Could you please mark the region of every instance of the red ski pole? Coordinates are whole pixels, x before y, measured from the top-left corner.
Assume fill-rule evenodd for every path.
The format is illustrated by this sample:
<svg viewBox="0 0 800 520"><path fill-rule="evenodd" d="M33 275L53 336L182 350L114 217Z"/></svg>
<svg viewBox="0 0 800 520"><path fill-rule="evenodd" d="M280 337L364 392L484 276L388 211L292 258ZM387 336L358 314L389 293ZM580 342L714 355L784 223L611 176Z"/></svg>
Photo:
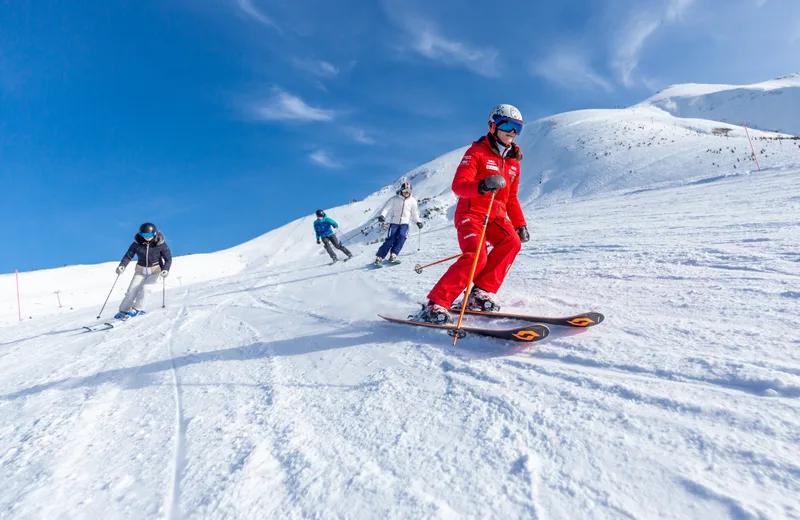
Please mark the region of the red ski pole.
<svg viewBox="0 0 800 520"><path fill-rule="evenodd" d="M464 336L464 332L460 330L468 298L471 290L478 261L483 248L485 247L485 236L494 199L497 192L493 191L484 220L478 245L470 274L457 325L455 329L448 331L453 337L453 345L455 345L458 338Z"/></svg>
<svg viewBox="0 0 800 520"><path fill-rule="evenodd" d="M417 274L422 274L422 272L425 268L445 262L451 260L458 258L464 254L462 253L431 263L423 266L419 265L420 264L415 265L414 269Z"/></svg>

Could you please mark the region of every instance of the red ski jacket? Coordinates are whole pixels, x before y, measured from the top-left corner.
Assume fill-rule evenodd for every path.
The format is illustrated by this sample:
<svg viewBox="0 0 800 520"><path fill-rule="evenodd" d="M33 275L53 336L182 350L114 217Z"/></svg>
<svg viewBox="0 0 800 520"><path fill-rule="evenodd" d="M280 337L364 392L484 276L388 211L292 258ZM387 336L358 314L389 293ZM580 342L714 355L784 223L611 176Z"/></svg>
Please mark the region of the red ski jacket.
<svg viewBox="0 0 800 520"><path fill-rule="evenodd" d="M502 175L506 180L506 187L497 191L490 215L490 219L503 219L508 218L515 229L527 225L518 198L521 151L516 144L512 144L512 148L504 158L494 149L488 136L483 136L468 149L458 167L451 188L459 198L455 213L456 224L459 216L470 215L485 215L489 209L488 205L491 198L491 193L478 194L478 186L480 181L491 175Z"/></svg>

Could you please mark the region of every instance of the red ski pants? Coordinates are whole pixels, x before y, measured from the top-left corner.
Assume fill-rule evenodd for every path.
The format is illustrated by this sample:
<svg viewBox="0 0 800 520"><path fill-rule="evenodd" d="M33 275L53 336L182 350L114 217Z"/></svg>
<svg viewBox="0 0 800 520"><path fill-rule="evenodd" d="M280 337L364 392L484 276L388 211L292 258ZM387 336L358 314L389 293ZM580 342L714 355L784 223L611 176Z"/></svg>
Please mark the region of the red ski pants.
<svg viewBox="0 0 800 520"><path fill-rule="evenodd" d="M484 240L494 247L488 255L486 244L481 244L474 282L480 288L492 293L497 292L521 248L521 242L510 222L506 218L489 220ZM445 273L428 295L429 300L446 308L450 308L453 302L466 288L472 266L479 243L484 217L475 215L456 216L456 226L460 248L463 254Z"/></svg>

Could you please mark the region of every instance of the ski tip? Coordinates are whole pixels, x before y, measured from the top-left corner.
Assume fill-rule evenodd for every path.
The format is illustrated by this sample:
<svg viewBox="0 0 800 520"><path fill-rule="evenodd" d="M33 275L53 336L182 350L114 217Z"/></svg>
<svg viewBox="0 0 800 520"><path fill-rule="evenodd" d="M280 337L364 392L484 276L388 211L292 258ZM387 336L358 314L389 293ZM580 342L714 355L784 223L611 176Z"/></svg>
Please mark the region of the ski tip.
<svg viewBox="0 0 800 520"><path fill-rule="evenodd" d="M578 327L588 327L593 326L599 324L603 322L605 318L603 314L595 312L588 312L571 318L566 322L570 325Z"/></svg>
<svg viewBox="0 0 800 520"><path fill-rule="evenodd" d="M526 342L531 342L543 340L549 336L550 332L549 328L542 325L525 327L512 332L512 336L518 340Z"/></svg>

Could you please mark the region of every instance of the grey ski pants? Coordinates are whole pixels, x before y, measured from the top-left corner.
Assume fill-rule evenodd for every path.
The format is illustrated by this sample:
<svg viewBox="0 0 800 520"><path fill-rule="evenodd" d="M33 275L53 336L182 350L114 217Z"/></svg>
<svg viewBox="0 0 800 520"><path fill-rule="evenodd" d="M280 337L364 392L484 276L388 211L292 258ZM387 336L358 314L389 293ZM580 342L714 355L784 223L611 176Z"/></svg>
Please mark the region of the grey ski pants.
<svg viewBox="0 0 800 520"><path fill-rule="evenodd" d="M160 276L158 273L146 275L138 272L134 274L125 296L120 304L119 311L124 313L130 311L133 307L137 310L145 310L147 294L145 286L155 284Z"/></svg>
<svg viewBox="0 0 800 520"><path fill-rule="evenodd" d="M337 256L333 249L335 247L347 255L347 257L352 257L352 253L345 247L341 244L336 235L332 235L327 237L322 237L321 239L327 252L334 261L337 260Z"/></svg>

